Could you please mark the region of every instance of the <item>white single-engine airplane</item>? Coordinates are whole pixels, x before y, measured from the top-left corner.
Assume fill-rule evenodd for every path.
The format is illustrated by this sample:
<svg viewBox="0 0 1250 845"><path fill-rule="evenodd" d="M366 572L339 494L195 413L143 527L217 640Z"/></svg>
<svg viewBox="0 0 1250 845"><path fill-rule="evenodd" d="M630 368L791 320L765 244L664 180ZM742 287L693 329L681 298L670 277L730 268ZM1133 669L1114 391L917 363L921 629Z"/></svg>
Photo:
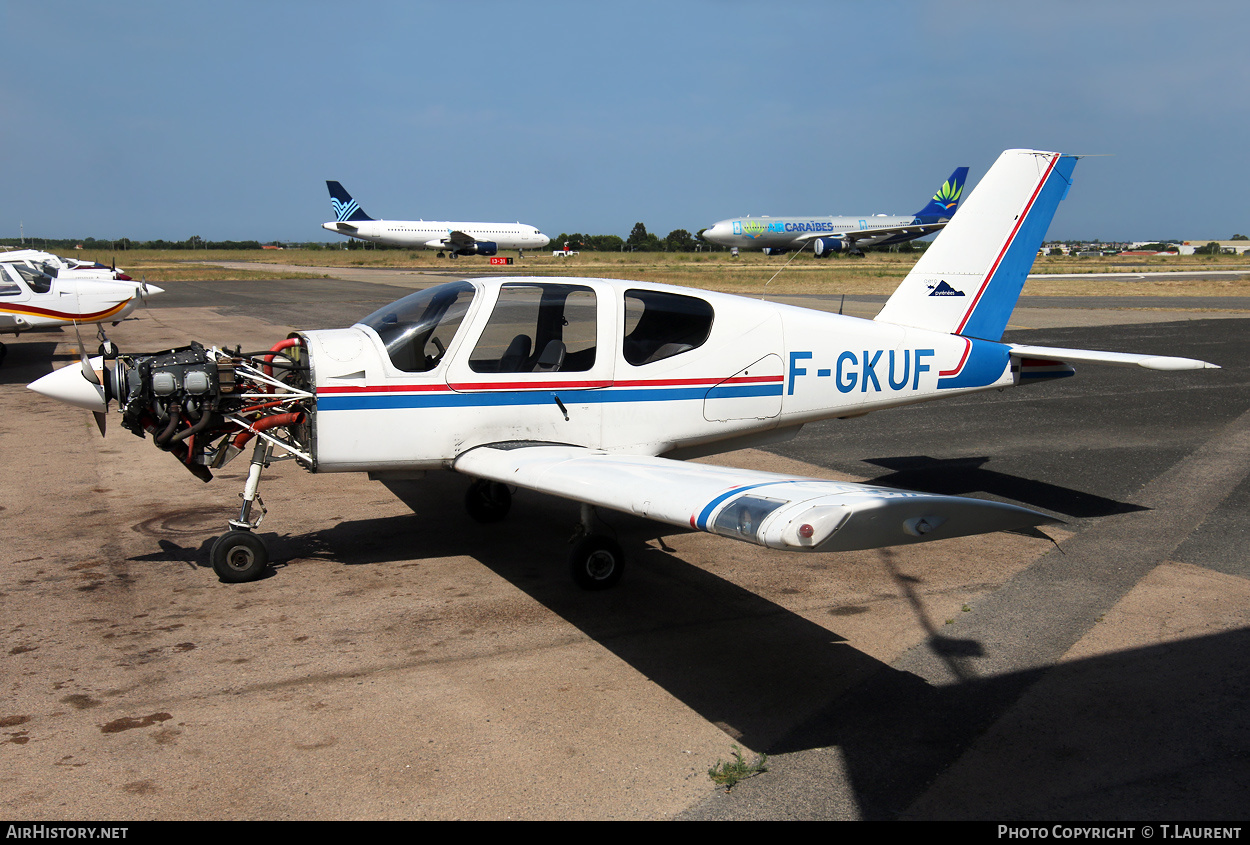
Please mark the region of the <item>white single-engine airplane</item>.
<svg viewBox="0 0 1250 845"><path fill-rule="evenodd" d="M143 283L116 281L47 274L23 261L0 261L0 332L16 334L27 330L88 323L117 323L129 315L150 296L163 292L161 288ZM0 342L0 361L4 356L7 348Z"/></svg>
<svg viewBox="0 0 1250 845"><path fill-rule="evenodd" d="M0 262L18 262L52 276L65 279L87 279L133 281L131 277L118 268L106 266L94 261L87 261L59 256L45 251L29 249L18 249L0 252Z"/></svg>
<svg viewBox="0 0 1250 845"><path fill-rule="evenodd" d="M438 256L443 257L444 251L452 260L460 255L495 256L500 249L539 249L549 244L550 239L535 227L519 223L462 222L417 220L411 221L377 220L368 216L338 181L326 181L337 220L321 224L327 230L358 239L388 245L439 250Z"/></svg>
<svg viewBox="0 0 1250 845"><path fill-rule="evenodd" d="M1192 359L1040 347L999 341L1057 205L1067 193L1076 158L1051 152L1012 149L1001 156L956 217L917 263L874 321L727 295L654 284L596 279L506 278L457 281L413 293L345 329L297 332L264 352L248 353L193 345L162 353L98 358L54 372L31 384L33 390L99 412L116 400L129 430L155 441L204 479L255 440L241 511L210 551L213 568L225 582L261 577L269 559L253 516L262 471L277 451L313 472L363 471L378 479L414 477L429 469L451 469L474 477L465 502L479 521L502 519L515 486L582 502L582 525L570 559L574 580L587 590L611 587L621 576L624 560L619 544L598 530L595 508L608 508L779 549L811 552L871 548L1037 526L1054 519L1010 504L684 462L680 459L789 439L806 423L973 392L1032 384L1073 374L1070 362L1094 362L1170 370L1212 367Z"/></svg>

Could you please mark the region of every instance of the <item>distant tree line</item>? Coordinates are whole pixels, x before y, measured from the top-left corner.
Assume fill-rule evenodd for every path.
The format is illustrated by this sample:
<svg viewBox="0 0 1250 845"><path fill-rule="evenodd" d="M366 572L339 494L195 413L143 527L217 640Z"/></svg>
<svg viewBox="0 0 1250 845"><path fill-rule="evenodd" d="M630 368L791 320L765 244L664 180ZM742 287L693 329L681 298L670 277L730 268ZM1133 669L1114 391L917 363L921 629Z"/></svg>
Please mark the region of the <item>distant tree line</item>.
<svg viewBox="0 0 1250 845"><path fill-rule="evenodd" d="M256 240L234 241L210 241L194 236L184 241L153 240L141 241L128 238L103 239L91 238L44 238L27 236L21 239L17 238L0 239L0 246L11 248L30 248L56 252L78 249L97 251L141 249L146 250L235 250L260 249L267 245L278 245L287 247L320 249L327 248L327 244L319 242L299 243L283 243L276 241L261 242Z"/></svg>
<svg viewBox="0 0 1250 845"><path fill-rule="evenodd" d="M648 232L644 223L638 222L634 226L628 238L624 239L616 235L592 235L578 232L561 234L552 239L552 248L560 249L567 243L570 249L581 251L649 251L688 252L726 249L701 241L685 229L676 229L663 238Z"/></svg>
<svg viewBox="0 0 1250 845"><path fill-rule="evenodd" d="M123 237L110 239L84 238L43 238L33 237L0 239L0 247L25 247L60 252L81 248L96 251L123 251L131 249L156 250L258 250L265 246L319 250L327 249L370 250L411 250L413 246L388 246L352 239L331 242L231 241L208 241L196 235L179 242L161 239L141 241ZM648 231L644 223L637 222L626 239L614 234L563 233L552 238L551 249L561 249L567 244L570 249L580 251L619 252L626 251L667 252L728 251L728 247L710 244L694 234L684 229L675 229L662 238ZM908 252L926 247L929 243L921 241L882 247L870 247L869 251Z"/></svg>

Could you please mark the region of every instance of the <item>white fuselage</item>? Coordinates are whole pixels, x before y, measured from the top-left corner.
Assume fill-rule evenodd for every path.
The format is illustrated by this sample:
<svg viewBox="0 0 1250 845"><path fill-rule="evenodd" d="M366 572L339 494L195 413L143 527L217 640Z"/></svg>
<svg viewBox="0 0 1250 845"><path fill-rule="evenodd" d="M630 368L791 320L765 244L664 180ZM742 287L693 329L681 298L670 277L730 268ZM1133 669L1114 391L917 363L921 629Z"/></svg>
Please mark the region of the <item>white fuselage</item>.
<svg viewBox="0 0 1250 845"><path fill-rule="evenodd" d="M1006 346L989 343L989 358L971 354L971 342L965 338L739 297L635 282L592 279L513 279L470 280L472 300L458 325L399 362L377 331L362 323L347 329L305 332L317 397L315 417L316 464L319 471L392 471L447 467L464 451L487 443L532 441L578 445L627 454L706 454L791 437L802 424L1014 383ZM586 304L581 318L557 315L546 325L563 324L564 341L577 334L581 358L573 370L541 371L533 355L518 367L482 366L488 341L495 349L532 331L518 322L494 329L504 288L576 287ZM632 348L631 306L642 292L674 296L708 314L706 337L694 343L669 343L647 360ZM980 367L974 378L959 379L968 363ZM685 330L662 320L659 332ZM430 369L415 373L413 360L423 360Z"/></svg>
<svg viewBox="0 0 1250 845"><path fill-rule="evenodd" d="M143 302L145 297L162 292L161 288L151 285L141 286L133 283L85 278L52 277L34 270L22 262L0 262L0 332L18 332L30 329L79 323L117 322L129 315Z"/></svg>
<svg viewBox="0 0 1250 845"><path fill-rule="evenodd" d="M837 238L841 234L870 232L876 229L893 229L920 224L919 219L912 215L872 215L860 217L837 216L779 217L743 217L720 221L702 232L702 237L713 244L746 249L793 249L815 237ZM875 245L876 241L869 238L857 241L863 246Z"/></svg>
<svg viewBox="0 0 1250 845"><path fill-rule="evenodd" d="M550 243L550 239L535 227L526 224L477 222L369 220L365 221L329 222L322 224L323 228L338 234L385 245L432 249L447 249L452 232L462 233L480 242L494 242L499 249L540 249Z"/></svg>

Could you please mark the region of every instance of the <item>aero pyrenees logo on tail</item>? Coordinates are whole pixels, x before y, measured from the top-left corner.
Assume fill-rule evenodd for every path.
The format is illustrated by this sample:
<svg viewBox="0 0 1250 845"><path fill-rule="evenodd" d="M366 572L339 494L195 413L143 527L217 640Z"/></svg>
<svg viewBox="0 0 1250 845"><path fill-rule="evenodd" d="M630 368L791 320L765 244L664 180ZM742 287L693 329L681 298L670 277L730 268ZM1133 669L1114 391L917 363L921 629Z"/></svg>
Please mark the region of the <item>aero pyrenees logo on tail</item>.
<svg viewBox="0 0 1250 845"><path fill-rule="evenodd" d="M928 287L932 292L928 296L959 296L961 297L965 295L962 291L957 290L948 284L944 279L934 284L929 284Z"/></svg>

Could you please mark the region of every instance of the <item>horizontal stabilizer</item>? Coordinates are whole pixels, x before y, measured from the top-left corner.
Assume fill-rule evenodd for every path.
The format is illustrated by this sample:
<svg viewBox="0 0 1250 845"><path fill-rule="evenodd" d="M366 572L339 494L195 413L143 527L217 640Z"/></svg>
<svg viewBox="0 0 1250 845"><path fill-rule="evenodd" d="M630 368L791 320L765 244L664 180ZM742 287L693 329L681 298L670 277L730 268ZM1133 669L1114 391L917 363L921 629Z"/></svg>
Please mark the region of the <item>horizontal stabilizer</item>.
<svg viewBox="0 0 1250 845"><path fill-rule="evenodd" d="M1056 361L1066 363L1097 363L1118 366L1137 366L1152 370L1171 371L1203 369L1221 369L1218 365L1196 359L1128 353L1046 347L1017 344L1008 344L1011 356L1015 358L1029 358Z"/></svg>
<svg viewBox="0 0 1250 845"><path fill-rule="evenodd" d="M576 446L521 444L495 444L470 450L457 458L452 468L467 474L633 514L687 528L693 528L778 549L798 551L843 551L899 545L999 531L1019 530L1059 521L1041 513L1003 503L693 463L648 456L618 455Z"/></svg>

